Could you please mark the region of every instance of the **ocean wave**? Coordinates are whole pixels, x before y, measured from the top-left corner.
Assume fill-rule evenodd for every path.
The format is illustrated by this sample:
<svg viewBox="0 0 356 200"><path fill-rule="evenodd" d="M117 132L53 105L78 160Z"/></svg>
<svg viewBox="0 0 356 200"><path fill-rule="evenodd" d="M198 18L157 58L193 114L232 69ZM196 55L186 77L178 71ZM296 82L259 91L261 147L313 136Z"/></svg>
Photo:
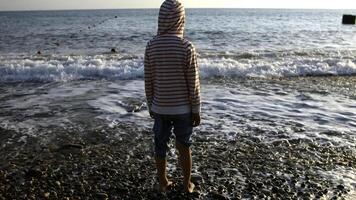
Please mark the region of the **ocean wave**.
<svg viewBox="0 0 356 200"><path fill-rule="evenodd" d="M345 59L347 60L310 58L308 59L287 59L270 61L272 60L253 60L239 61L232 59L201 59L200 62L202 68L201 72L203 77L259 77L263 78L274 77L282 77L305 76L328 76L332 75L339 76L349 76L356 75L356 60Z"/></svg>
<svg viewBox="0 0 356 200"><path fill-rule="evenodd" d="M0 82L36 82L69 81L87 79L106 79L110 80L119 79L134 79L143 77L143 62L142 58L131 56L101 55L97 55L95 56L21 56L17 56L5 59L4 57L0 58Z"/></svg>
<svg viewBox="0 0 356 200"><path fill-rule="evenodd" d="M238 60L247 59L253 59L272 58L274 59L290 57L307 57L311 58L313 57L336 58L354 58L356 54L356 50L335 50L330 46L331 50L317 49L303 49L281 50L259 50L240 52L235 52L223 51L219 52L213 51L206 51L200 54L199 58L221 58Z"/></svg>
<svg viewBox="0 0 356 200"><path fill-rule="evenodd" d="M13 82L40 82L67 81L92 79L123 80L142 79L144 73L143 56L139 56L112 54L106 54L102 55L42 55L28 56L22 55L4 56L0 56L0 82L4 83ZM336 55L316 54L287 53L271 56L271 52L259 53L254 52L237 54L225 53L215 54L203 53L199 55L200 74L203 79L218 77L279 77L302 76L327 76L332 75L345 76L356 75L356 58L351 54Z"/></svg>

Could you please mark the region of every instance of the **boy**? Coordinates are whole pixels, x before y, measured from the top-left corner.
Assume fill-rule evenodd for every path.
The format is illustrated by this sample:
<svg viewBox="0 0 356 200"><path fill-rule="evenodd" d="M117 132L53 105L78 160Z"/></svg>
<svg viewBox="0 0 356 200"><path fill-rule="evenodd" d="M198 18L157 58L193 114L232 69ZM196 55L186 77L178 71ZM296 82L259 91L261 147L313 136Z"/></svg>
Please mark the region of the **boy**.
<svg viewBox="0 0 356 200"><path fill-rule="evenodd" d="M166 155L169 139L172 133L172 127L176 138L176 147L179 153L179 159L183 172L184 179L183 182L184 190L189 193L193 193L194 185L191 181L191 174L192 162L190 146L191 144L191 135L193 131L193 127L200 125L200 87L199 74L195 49L192 43L183 38L185 22L185 10L182 4L177 0L165 0L161 6L159 13L158 28L158 33L153 39L148 42L145 53L144 69L145 71L145 89L148 107L151 117L155 119L153 128L155 145L155 158L159 182L159 190L164 193L173 183L167 179L166 168L167 162Z"/></svg>

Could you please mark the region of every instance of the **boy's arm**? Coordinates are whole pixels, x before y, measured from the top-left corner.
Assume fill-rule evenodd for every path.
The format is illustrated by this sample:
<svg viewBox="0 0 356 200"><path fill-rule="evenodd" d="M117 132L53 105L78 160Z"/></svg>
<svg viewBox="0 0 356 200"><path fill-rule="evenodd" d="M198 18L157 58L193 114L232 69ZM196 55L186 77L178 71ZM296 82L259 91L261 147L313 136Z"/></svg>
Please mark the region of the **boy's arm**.
<svg viewBox="0 0 356 200"><path fill-rule="evenodd" d="M147 102L148 109L151 115L151 109L153 97L153 91L154 93L153 86L153 74L154 70L151 64L149 57L149 44L147 44L145 52L144 63L144 72L145 86L145 90Z"/></svg>
<svg viewBox="0 0 356 200"><path fill-rule="evenodd" d="M188 49L187 58L187 71L186 76L188 87L192 113L195 114L199 114L201 110L200 85L199 74L199 70L197 62L197 57L195 49L193 45L190 45Z"/></svg>

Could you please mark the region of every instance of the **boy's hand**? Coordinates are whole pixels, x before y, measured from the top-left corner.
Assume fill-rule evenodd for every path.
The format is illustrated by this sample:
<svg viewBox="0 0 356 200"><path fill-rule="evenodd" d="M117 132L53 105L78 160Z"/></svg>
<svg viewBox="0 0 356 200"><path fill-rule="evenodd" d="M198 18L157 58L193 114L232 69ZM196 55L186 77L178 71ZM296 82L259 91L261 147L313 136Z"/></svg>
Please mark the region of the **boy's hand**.
<svg viewBox="0 0 356 200"><path fill-rule="evenodd" d="M200 113L193 113L192 116L192 123L193 127L196 127L200 125L201 121Z"/></svg>
<svg viewBox="0 0 356 200"><path fill-rule="evenodd" d="M150 110L149 109L149 114L152 119L154 119L154 115L152 111Z"/></svg>

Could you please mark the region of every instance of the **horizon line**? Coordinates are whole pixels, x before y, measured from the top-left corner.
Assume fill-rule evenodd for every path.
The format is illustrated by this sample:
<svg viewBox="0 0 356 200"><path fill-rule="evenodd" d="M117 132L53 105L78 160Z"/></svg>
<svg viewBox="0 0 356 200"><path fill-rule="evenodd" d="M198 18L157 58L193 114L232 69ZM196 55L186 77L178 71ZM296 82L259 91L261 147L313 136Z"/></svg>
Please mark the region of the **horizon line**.
<svg viewBox="0 0 356 200"><path fill-rule="evenodd" d="M23 9L13 10L0 10L0 12L28 12L53 11L85 11L104 10L157 10L160 8L154 7L151 7L147 8L101 8L97 9L93 8L71 9L70 8L66 9L31 9L27 10ZM234 8L214 7L186 7L186 9L253 9L280 10L356 10L356 8L251 8L243 7L239 8L239 7Z"/></svg>

